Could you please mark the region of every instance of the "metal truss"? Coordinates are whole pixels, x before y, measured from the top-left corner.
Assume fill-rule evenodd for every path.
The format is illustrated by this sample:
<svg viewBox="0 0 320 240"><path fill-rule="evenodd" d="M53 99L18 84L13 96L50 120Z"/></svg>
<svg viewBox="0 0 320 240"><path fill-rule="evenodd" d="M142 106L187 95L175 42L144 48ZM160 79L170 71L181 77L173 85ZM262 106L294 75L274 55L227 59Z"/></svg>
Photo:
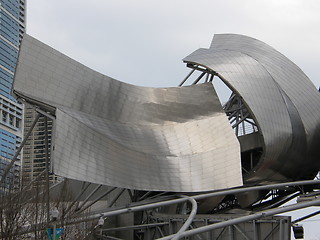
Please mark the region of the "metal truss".
<svg viewBox="0 0 320 240"><path fill-rule="evenodd" d="M241 97L237 95L233 92L230 97L228 101L223 105L223 108L227 115L230 123L235 132L236 136L240 136L253 133L258 132L258 128L253 118L247 108Z"/></svg>
<svg viewBox="0 0 320 240"><path fill-rule="evenodd" d="M212 70L196 64L192 64L188 63L187 66L192 69L179 85L182 86L187 84L191 84L191 85L200 83L213 82L215 77L219 78L228 88L232 92L227 102L225 102L222 106L234 131L240 142L246 136L253 138L260 138L259 131L259 127L256 123L255 119L240 95L233 91L231 87L227 85L227 83L222 76ZM255 148L244 150L241 152L242 171L244 175L250 172L257 164L262 154L262 146L255 146Z"/></svg>
<svg viewBox="0 0 320 240"><path fill-rule="evenodd" d="M211 214L220 213L222 213L228 210L235 208L240 208L239 203L237 199L234 195L227 195L218 205L214 207L212 211L210 211Z"/></svg>
<svg viewBox="0 0 320 240"><path fill-rule="evenodd" d="M195 235L190 235L189 238L203 240L210 239L221 240L225 239L232 240L236 239L257 240L279 239L284 240L289 240L290 222L289 217L282 217L277 218L272 218L261 220L254 220L243 223L239 223L222 227L217 229L213 229L209 231L199 233ZM144 231L144 238L140 237L139 239L174 239L169 237L174 235L169 233L177 231L184 221L184 218L172 217L168 222L168 218L164 217L160 217L154 220L157 223L149 224L150 228L146 231ZM223 222L224 221L213 216L205 216L195 219L189 228L189 231L195 231L200 228L212 226ZM265 229L267 224L268 229Z"/></svg>
<svg viewBox="0 0 320 240"><path fill-rule="evenodd" d="M223 108L233 129L234 129L236 136L240 136L245 135L259 131L258 127L252 115L249 111L245 103L242 99L236 92L232 91L230 87L226 85L232 92L230 97L228 101L223 104ZM205 68L199 65L187 63L187 67L192 69L191 71L183 80L178 86L183 86L188 82L190 85L190 81L192 82L191 85L201 83L212 82L215 76L217 77L226 84L226 82L220 75L213 71L207 68ZM198 73L198 76L196 76L194 81L189 80L193 77L191 76Z"/></svg>
<svg viewBox="0 0 320 240"><path fill-rule="evenodd" d="M92 234L95 233L97 237L104 239L118 239L108 234L112 232L123 231L134 231L137 239L153 239L157 238L166 239L178 239L190 236L196 236L192 239L208 239L207 236L212 236L219 237L213 239L226 239L226 235L231 239L238 234L242 235L246 239L262 240L259 230L259 224L263 222L266 217L285 212L312 206L320 204L320 200L299 203L284 207L270 209L224 221L213 221L214 215L204 218L200 221L196 214L197 210L197 202L202 199L213 197L238 194L250 191L257 191L266 190L270 191L271 196L275 198L281 196L280 192L276 192L277 189L283 189L283 191L299 186L316 186L320 184L320 180L315 180L311 181L305 181L250 187L243 187L190 196L179 196L174 194L133 191L129 189L111 188L110 189L94 199L90 199L102 186L98 185L88 193L87 191L85 200L79 201L79 200L89 187L91 183L83 183L80 191L68 209L63 213L70 215L72 220L67 224L74 224L86 221L95 221L100 218L107 219L113 216L118 216L126 213L133 214L143 213L145 216L140 222L130 226L122 226L114 228L98 228L96 225L92 230ZM158 216L164 208L168 206L176 206L180 204L186 204L188 201L192 205L186 205L185 213L179 217L175 216L170 217L165 221ZM84 217L81 213L113 192L115 193L111 199L105 209L95 212L91 212L89 216ZM279 234L284 237L278 239L286 239L287 233L284 226L285 222L281 221L275 224L275 228L271 229L269 235L263 239L268 239L275 234ZM122 194L128 194L130 201L125 204L114 208L114 205ZM245 222L251 222L254 235L253 237L248 235L240 224ZM32 226L21 230L20 234L34 231L33 227ZM77 205L76 210L71 211L72 205ZM166 214L167 217L171 215Z"/></svg>
<svg viewBox="0 0 320 240"><path fill-rule="evenodd" d="M266 217L311 206L315 206L319 204L320 200L316 200L308 202L299 203L283 207L277 207L259 212L255 212L250 214L223 221L212 220L217 215L207 215L199 220L199 216L192 217L193 221L185 231L178 231L188 217L194 207L190 207L186 209L186 214L180 215L161 214L161 209L166 206L184 203L190 199L190 197L184 197L173 199L158 199L158 202L151 203L145 200L140 202L132 203L125 209L118 209L99 214L105 217L111 216L115 213L127 213L142 212L145 216L144 221L137 225L115 228L106 228L102 230L103 234L107 234L113 231L122 231L135 230L136 239L172 239L179 235L179 238L194 236L192 239L235 239L236 234L240 234L246 239L289 239L288 227L290 224L285 218L278 221L270 220L275 222L271 225L274 226L262 235L260 228L260 224L268 222ZM264 190L277 189L285 189L297 186L306 186L310 184L319 184L319 181L303 181L301 182L277 184L265 186L248 187L191 196L196 201L209 197L222 195L233 194L250 191ZM239 224L244 223L251 223L254 235L248 235ZM215 236L210 238L207 236Z"/></svg>
<svg viewBox="0 0 320 240"><path fill-rule="evenodd" d="M235 239L236 234L240 234L244 239L272 239L275 234L280 236L279 239L286 239L288 222L281 220L275 223L267 236L261 238L260 225L267 220L262 220L269 216L290 211L320 204L320 200L315 200L299 203L285 207L278 207L283 203L305 192L303 186L313 185L313 187L320 184L320 180L315 180L250 187L244 187L190 196L180 196L173 193L163 192L155 192L151 191L145 192L128 189L113 187L98 196L93 197L103 185L97 185L89 192L87 191L92 184L90 183L83 183L80 191L64 214L70 216L72 220L67 224L75 224L86 221L95 221L100 218L107 220L109 217L122 215L126 213L133 214L141 214L146 216L132 226L123 226L108 228L107 223L103 229L96 226L92 229L90 234L95 234L96 238L107 239L120 239L109 235L110 232L129 231L133 231L137 239L178 239L193 236L193 239ZM216 213L239 205L234 195L250 191L268 191L264 200L252 206L253 214L242 216L224 221L212 220L216 214L211 214L210 217L199 219L196 214L197 212L197 202L202 199L220 196L232 196L219 204L213 211ZM185 214L179 217L167 214L167 219L158 216L166 206L178 205L186 203ZM90 212L89 216L84 217L83 213L97 203L103 201L106 196L111 196L105 208L96 212ZM241 225L244 222L251 223L254 235L248 235ZM125 204L115 206L119 198L125 194L128 196L129 201ZM45 175L48 183L50 166L48 158L46 156L46 170L40 174ZM292 222L296 223L318 214L319 211ZM33 225L23 230L19 233L23 234L34 230ZM236 106L235 102L236 96L229 101L229 106ZM49 201L49 192L53 188L49 187L43 194L48 194L47 201ZM42 113L39 113L32 126L36 126L35 125ZM26 139L21 144L20 150L21 152ZM21 191L25 191L30 186L25 186ZM31 134L32 127L26 136L26 138ZM46 152L51 150L46 146ZM48 118L55 118L49 114ZM48 203L48 210L51 203ZM83 199L84 194L87 196ZM297 190L297 186L301 186Z"/></svg>

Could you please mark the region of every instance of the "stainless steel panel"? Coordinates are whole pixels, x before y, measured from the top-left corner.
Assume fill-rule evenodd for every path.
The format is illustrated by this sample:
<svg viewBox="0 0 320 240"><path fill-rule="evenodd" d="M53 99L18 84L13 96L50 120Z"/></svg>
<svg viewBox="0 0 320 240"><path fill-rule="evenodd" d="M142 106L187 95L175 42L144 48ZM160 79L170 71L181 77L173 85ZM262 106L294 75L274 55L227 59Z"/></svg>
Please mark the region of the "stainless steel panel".
<svg viewBox="0 0 320 240"><path fill-rule="evenodd" d="M219 34L214 36L210 49L199 49L184 59L185 63L192 63L204 66L218 73L231 88L242 97L259 127L264 143L264 154L257 168L245 177L247 181L277 181L307 179L314 177L320 166L320 152L316 150L320 143L320 95L315 87L304 73L293 63L283 55L263 42L246 36L234 34Z"/></svg>
<svg viewBox="0 0 320 240"><path fill-rule="evenodd" d="M21 47L14 83L14 92L32 103L41 106L49 105L56 110L56 123L52 159L55 173L68 178L119 187L143 190L160 190L182 192L206 191L243 185L240 160L240 147L214 90L211 83L188 87L166 88L151 88L139 87L124 83L98 73L71 59L28 35L25 35Z"/></svg>

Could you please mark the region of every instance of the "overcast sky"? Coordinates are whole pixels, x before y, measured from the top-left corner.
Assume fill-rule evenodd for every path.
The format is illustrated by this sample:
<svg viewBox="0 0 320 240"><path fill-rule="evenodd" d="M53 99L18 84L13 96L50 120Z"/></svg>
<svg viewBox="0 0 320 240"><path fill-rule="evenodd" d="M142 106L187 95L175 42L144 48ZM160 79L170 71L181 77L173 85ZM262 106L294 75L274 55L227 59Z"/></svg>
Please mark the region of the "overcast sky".
<svg viewBox="0 0 320 240"><path fill-rule="evenodd" d="M320 84L319 70L320 66L320 0L200 0L196 1L178 0L92 0L88 1L74 0L28 0L27 5L27 32L31 35L55 48L74 59L102 73L122 81L141 86L164 87L177 86L189 71L181 60L195 50L201 47L208 48L215 33L235 33L247 35L258 39L270 45L285 55L302 69L318 88Z"/></svg>
<svg viewBox="0 0 320 240"><path fill-rule="evenodd" d="M320 0L231 0L200 0L196 1L176 0L112 0L92 0L88 1L70 0L30 0L27 4L27 32L31 35L86 65L104 74L129 83L145 86L162 87L177 86L189 71L181 60L195 50L201 47L208 48L215 33L237 33L247 35L258 39L270 45L285 55L294 62L306 73L316 86L320 87L320 78L318 72L320 61Z"/></svg>

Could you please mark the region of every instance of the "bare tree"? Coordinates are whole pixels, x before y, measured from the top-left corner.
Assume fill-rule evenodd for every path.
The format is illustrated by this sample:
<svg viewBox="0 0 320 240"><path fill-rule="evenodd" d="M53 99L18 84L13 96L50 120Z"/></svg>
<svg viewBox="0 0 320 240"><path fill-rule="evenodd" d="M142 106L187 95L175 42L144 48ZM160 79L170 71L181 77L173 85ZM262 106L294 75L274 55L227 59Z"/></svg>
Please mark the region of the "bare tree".
<svg viewBox="0 0 320 240"><path fill-rule="evenodd" d="M12 237L20 231L20 228L30 223L29 215L32 210L30 205L25 204L26 197L27 196L19 193L12 193L8 192L1 195L0 198L1 202L0 209L0 238L6 240L17 239L19 238ZM20 238L23 239L25 238Z"/></svg>
<svg viewBox="0 0 320 240"><path fill-rule="evenodd" d="M58 194L54 197L50 196L50 201L48 206L46 190L45 186L40 184L31 186L30 189L14 193L7 193L1 196L0 197L0 239L4 240L41 239L48 239L46 228L52 228L54 223L57 223L57 227L64 229L61 239L84 239L92 229L93 223L85 220L86 213L82 213L83 222L71 225L72 220L77 217L76 210L76 204L72 204L73 197L70 192L67 182L64 182L62 187ZM56 220L56 222L52 222L48 215L53 208L57 208L60 214Z"/></svg>

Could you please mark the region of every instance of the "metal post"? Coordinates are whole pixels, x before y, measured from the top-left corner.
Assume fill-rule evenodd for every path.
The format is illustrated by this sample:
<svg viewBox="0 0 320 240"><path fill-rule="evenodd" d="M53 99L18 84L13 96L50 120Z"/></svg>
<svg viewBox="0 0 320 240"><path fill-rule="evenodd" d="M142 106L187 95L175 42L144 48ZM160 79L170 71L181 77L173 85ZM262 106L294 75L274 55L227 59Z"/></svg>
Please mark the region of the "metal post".
<svg viewBox="0 0 320 240"><path fill-rule="evenodd" d="M209 74L208 72L206 75L205 83L206 82L207 83L208 82Z"/></svg>
<svg viewBox="0 0 320 240"><path fill-rule="evenodd" d="M234 240L234 236L233 227L231 224L229 227L229 238L230 240Z"/></svg>
<svg viewBox="0 0 320 240"><path fill-rule="evenodd" d="M259 233L258 224L256 220L253 221L253 226L254 230L253 228L254 232L254 240L259 240Z"/></svg>
<svg viewBox="0 0 320 240"><path fill-rule="evenodd" d="M207 239L212 239L212 231L208 231L207 234ZM209 223L208 224L208 219L206 219L205 221L205 225L206 227Z"/></svg>
<svg viewBox="0 0 320 240"><path fill-rule="evenodd" d="M170 235L174 233L172 224L172 220L169 219L169 233Z"/></svg>
<svg viewBox="0 0 320 240"><path fill-rule="evenodd" d="M281 219L279 223L280 227L279 235L279 239L284 239L284 228L283 219Z"/></svg>
<svg viewBox="0 0 320 240"><path fill-rule="evenodd" d="M209 81L210 82L212 82L214 77L214 74L211 74Z"/></svg>
<svg viewBox="0 0 320 240"><path fill-rule="evenodd" d="M59 214L59 212L56 206L51 212L51 216L53 221L52 224L53 222L53 239L56 240L56 229L57 221Z"/></svg>
<svg viewBox="0 0 320 240"><path fill-rule="evenodd" d="M53 225L53 240L56 240L56 222L54 222Z"/></svg>
<svg viewBox="0 0 320 240"><path fill-rule="evenodd" d="M44 122L45 140L45 160L46 172L45 176L46 178L46 182L47 200L47 222L49 222L50 215L49 210L50 212L50 198L49 193L50 195L49 188L49 155L48 150L49 152L48 143L48 120L46 116L44 116Z"/></svg>
<svg viewBox="0 0 320 240"><path fill-rule="evenodd" d="M285 238L283 239L287 240L291 240L289 239L290 233L290 227L287 226L290 224L286 224L289 222L286 220L284 220L285 227L284 228L284 234Z"/></svg>

